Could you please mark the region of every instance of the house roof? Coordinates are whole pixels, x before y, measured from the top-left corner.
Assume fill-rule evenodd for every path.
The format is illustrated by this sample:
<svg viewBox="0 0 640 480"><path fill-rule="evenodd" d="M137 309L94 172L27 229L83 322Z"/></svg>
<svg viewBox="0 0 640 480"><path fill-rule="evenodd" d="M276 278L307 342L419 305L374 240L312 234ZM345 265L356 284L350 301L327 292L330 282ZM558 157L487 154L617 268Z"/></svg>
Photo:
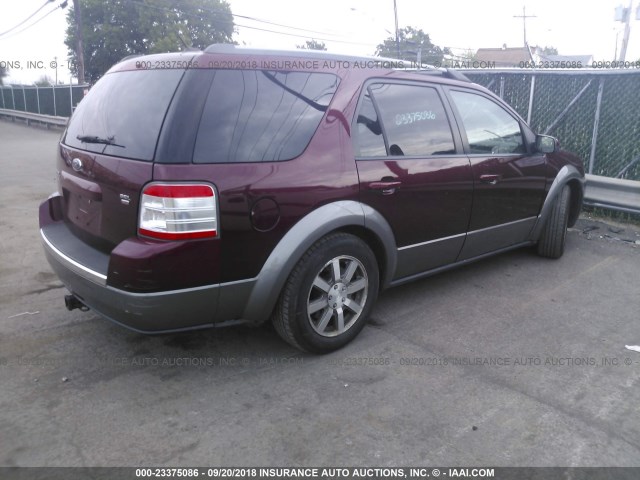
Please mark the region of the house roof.
<svg viewBox="0 0 640 480"><path fill-rule="evenodd" d="M495 62L496 67L507 67L520 66L521 62L531 61L531 56L525 47L520 47L516 48L481 48L477 50L476 55L477 61Z"/></svg>
<svg viewBox="0 0 640 480"><path fill-rule="evenodd" d="M529 46L530 54L526 47L506 48L481 48L476 51L476 59L479 61L494 62L496 67L522 67L523 62L529 62L533 59L537 62L541 60L552 62L564 62L579 63L583 66L588 66L593 60L593 55L550 55L544 54L541 48Z"/></svg>

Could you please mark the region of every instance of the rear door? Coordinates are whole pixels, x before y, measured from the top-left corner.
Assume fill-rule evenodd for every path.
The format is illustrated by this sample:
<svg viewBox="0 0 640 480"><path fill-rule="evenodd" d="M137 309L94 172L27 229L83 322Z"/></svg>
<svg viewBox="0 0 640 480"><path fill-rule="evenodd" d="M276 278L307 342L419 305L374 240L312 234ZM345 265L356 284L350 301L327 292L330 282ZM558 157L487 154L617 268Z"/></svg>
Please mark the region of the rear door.
<svg viewBox="0 0 640 480"><path fill-rule="evenodd" d="M411 276L455 261L463 244L470 216L473 185L469 160L463 152L461 143L451 126L452 112L444 102L440 86L433 84L374 80L367 85L361 97L352 131L360 183L361 200L381 213L393 228L398 248L398 264L395 279Z"/></svg>
<svg viewBox="0 0 640 480"><path fill-rule="evenodd" d="M448 92L457 115L464 145L471 164L474 186L474 196L468 235L459 259L463 260L511 246L525 241L535 223L544 198L546 162L544 154L536 152L524 133L524 128L519 119L496 100L487 95L469 89L451 88Z"/></svg>
<svg viewBox="0 0 640 480"><path fill-rule="evenodd" d="M157 141L167 109L184 70L152 70L122 71L106 74L90 91L77 108L64 135L59 149L58 172L65 218L76 234L95 246L108 251L123 240L136 235L139 198L143 185L152 180L153 162Z"/></svg>

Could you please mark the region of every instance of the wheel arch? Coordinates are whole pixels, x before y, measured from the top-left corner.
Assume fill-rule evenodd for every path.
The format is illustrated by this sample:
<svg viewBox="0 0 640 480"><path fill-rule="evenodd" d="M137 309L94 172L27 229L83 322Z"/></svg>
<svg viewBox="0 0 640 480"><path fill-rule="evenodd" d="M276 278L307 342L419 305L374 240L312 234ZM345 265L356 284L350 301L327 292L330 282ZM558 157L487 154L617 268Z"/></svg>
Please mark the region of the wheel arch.
<svg viewBox="0 0 640 480"><path fill-rule="evenodd" d="M581 182L577 179L572 179L567 182L571 189L570 204L570 210L568 222L568 226L570 227L574 226L577 221L582 208L583 199L584 195L584 182Z"/></svg>
<svg viewBox="0 0 640 480"><path fill-rule="evenodd" d="M389 273L393 274L395 272L389 272L388 259L389 255L382 241L378 235L365 227L352 225L350 225L338 229L337 231L350 234L356 236L368 245L374 253L379 270L380 284L382 290L382 285L387 286L391 279L386 279Z"/></svg>
<svg viewBox="0 0 640 480"><path fill-rule="evenodd" d="M560 170L556 176L548 192L535 225L530 235L530 240L536 242L538 241L546 221L551 213L554 201L560 193L565 185L569 185L571 190L570 201L570 211L568 225L573 226L577 220L581 209L585 182L584 176L579 172L577 168L571 165L565 165Z"/></svg>
<svg viewBox="0 0 640 480"><path fill-rule="evenodd" d="M370 207L357 201L339 201L324 205L311 212L297 222L282 238L271 253L256 278L243 314L243 319L253 323L259 323L268 319L275 306L281 291L287 279L302 256L316 241L329 234L339 231L353 234L367 243L374 253L380 270L380 290L389 284L396 268L396 243L391 227L381 214Z"/></svg>

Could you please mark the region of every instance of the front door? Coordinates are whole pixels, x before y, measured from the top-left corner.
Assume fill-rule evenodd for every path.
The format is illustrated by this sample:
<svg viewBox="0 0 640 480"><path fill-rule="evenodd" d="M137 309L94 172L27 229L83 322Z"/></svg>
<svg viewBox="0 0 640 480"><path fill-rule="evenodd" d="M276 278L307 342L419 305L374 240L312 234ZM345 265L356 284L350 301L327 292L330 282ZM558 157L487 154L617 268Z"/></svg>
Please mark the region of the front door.
<svg viewBox="0 0 640 480"><path fill-rule="evenodd" d="M463 260L524 242L535 223L544 199L545 175L545 155L533 151L532 145L527 145L520 121L495 100L476 91L451 89L449 94L457 114L464 144L470 160L473 174L474 190L473 204L468 235L459 260Z"/></svg>

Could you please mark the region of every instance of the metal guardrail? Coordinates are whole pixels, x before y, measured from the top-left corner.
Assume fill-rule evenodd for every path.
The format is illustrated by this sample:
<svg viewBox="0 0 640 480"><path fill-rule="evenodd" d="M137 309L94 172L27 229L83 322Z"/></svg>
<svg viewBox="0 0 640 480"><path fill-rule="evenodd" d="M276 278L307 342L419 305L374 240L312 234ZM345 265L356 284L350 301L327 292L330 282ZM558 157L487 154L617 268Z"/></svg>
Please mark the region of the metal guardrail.
<svg viewBox="0 0 640 480"><path fill-rule="evenodd" d="M615 210L624 212L640 214L640 181L612 178L586 174L586 189L584 199L584 203L587 205Z"/></svg>
<svg viewBox="0 0 640 480"><path fill-rule="evenodd" d="M56 126L65 127L68 121L68 117L63 117L20 111L8 109L0 109L0 116L11 118L13 122L17 119L27 120L25 122L29 125L33 122L35 122L46 125L48 129L50 125Z"/></svg>

